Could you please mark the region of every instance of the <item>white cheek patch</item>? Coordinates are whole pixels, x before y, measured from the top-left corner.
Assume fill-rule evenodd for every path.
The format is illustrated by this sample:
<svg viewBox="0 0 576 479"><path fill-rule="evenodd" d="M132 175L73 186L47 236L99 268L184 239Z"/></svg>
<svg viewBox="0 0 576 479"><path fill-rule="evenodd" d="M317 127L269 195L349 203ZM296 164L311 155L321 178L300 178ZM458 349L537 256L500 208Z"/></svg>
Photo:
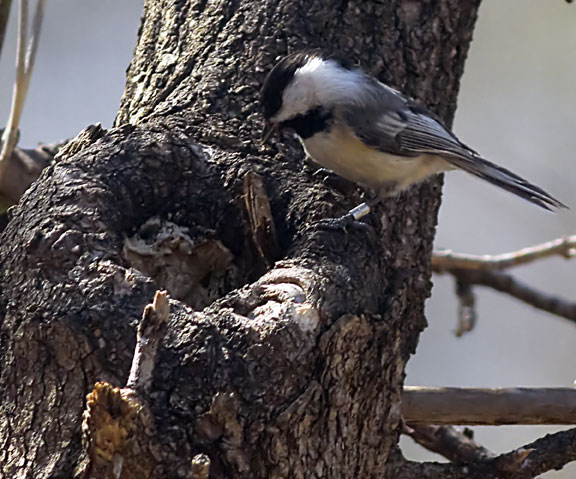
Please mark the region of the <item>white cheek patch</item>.
<svg viewBox="0 0 576 479"><path fill-rule="evenodd" d="M284 90L282 101L282 106L280 110L272 119L272 121L279 123L298 115L303 114L315 106L315 86L312 78L308 76L295 75L293 82Z"/></svg>
<svg viewBox="0 0 576 479"><path fill-rule="evenodd" d="M288 85L283 94L281 110L271 120L278 123L305 113L319 106L329 106L340 103L345 99L352 102L359 101L364 95L363 89L365 80L361 71L357 70L346 70L340 67L335 61L318 58L313 58L295 72L292 82Z"/></svg>

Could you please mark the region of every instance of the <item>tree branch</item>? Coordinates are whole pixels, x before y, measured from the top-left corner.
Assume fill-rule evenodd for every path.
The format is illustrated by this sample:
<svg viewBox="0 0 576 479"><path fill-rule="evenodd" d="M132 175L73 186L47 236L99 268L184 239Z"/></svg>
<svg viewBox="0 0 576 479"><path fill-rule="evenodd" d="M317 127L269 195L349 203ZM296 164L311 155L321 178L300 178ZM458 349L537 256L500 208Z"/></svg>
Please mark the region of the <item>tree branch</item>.
<svg viewBox="0 0 576 479"><path fill-rule="evenodd" d="M554 256L561 256L568 259L576 255L576 235L572 235L564 238L559 238L555 240L538 245L521 249L513 252L496 255L475 255L459 253L455 253L449 250L434 251L432 258L432 267L434 272L439 273L449 272L456 269L461 270L475 270L490 271L507 269L511 267L527 264L543 258Z"/></svg>
<svg viewBox="0 0 576 479"><path fill-rule="evenodd" d="M412 387L405 385L402 400L402 414L407 424L465 425L542 424L576 424L576 390L567 388L496 388L492 389L468 388Z"/></svg>
<svg viewBox="0 0 576 479"><path fill-rule="evenodd" d="M403 433L409 436L418 444L431 451L441 455L456 464L468 464L487 460L496 457L495 454L476 442L472 438L472 431L468 430L460 431L451 426L440 426L417 424L407 424L404 428Z"/></svg>
<svg viewBox="0 0 576 479"><path fill-rule="evenodd" d="M475 299L472 285L486 286L514 297L534 307L576 322L576 302L569 301L537 290L525 284L511 276L500 272L501 270L529 263L552 256L561 256L568 259L576 255L576 235L572 235L535 246L522 249L514 252L497 255L474 255L457 253L447 250L433 252L432 258L432 270L438 274L451 274L456 279L456 293L460 302L458 315L459 319L456 335L459 336L472 330L476 322Z"/></svg>
<svg viewBox="0 0 576 479"><path fill-rule="evenodd" d="M28 0L20 0L17 54L17 66L16 79L13 92L11 111L7 125L2 137L2 147L0 151L0 191L13 203L18 202L19 196L15 195L10 179L6 173L8 166L8 159L12 157L12 153L18 141L18 128L34 65L45 8L45 0L38 0L34 17L30 42L26 45L26 39L28 31Z"/></svg>
<svg viewBox="0 0 576 479"><path fill-rule="evenodd" d="M486 286L516 298L536 308L570 320L576 322L576 303L535 289L510 275L498 272L475 270L451 270L450 273L460 282L476 285Z"/></svg>
<svg viewBox="0 0 576 479"><path fill-rule="evenodd" d="M576 429L571 429L546 436L531 443L512 451L493 458L484 459L464 465L457 464L420 463L408 461L398 467L394 476L397 479L434 479L438 478L463 479L493 479L497 478L516 479L532 479L547 471L562 469L564 465L576 459Z"/></svg>
<svg viewBox="0 0 576 479"><path fill-rule="evenodd" d="M5 35L11 7L12 0L0 0L0 59Z"/></svg>

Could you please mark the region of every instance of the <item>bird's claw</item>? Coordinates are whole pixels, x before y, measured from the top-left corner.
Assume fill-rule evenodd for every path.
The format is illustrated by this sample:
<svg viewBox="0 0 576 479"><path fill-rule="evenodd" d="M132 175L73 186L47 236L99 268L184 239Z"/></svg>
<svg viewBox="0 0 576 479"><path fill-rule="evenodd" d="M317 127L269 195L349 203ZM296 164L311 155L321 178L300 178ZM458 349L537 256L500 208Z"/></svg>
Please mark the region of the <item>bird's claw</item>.
<svg viewBox="0 0 576 479"><path fill-rule="evenodd" d="M355 229L366 232L373 232L373 228L367 224L356 220L352 214L349 213L345 215L337 218L326 218L314 222L309 226L316 228L334 231L342 231L347 232L348 230Z"/></svg>

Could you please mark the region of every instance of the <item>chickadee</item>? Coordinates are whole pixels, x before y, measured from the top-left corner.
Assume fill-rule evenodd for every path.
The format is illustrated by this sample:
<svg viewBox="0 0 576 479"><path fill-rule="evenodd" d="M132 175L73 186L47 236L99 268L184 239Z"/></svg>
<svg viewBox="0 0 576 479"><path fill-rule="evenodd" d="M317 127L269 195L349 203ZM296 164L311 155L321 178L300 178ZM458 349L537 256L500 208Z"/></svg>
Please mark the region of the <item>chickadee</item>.
<svg viewBox="0 0 576 479"><path fill-rule="evenodd" d="M277 129L290 129L296 132L307 154L317 163L343 177L378 192L375 200L356 207L339 220L355 221L370 212L370 206L386 197L406 189L431 175L455 169L461 169L548 210L566 206L543 190L508 170L488 161L460 141L442 122L437 116L392 88L380 82L357 67L335 58L312 53L296 53L283 58L268 74L261 92L261 104L266 122L263 142Z"/></svg>

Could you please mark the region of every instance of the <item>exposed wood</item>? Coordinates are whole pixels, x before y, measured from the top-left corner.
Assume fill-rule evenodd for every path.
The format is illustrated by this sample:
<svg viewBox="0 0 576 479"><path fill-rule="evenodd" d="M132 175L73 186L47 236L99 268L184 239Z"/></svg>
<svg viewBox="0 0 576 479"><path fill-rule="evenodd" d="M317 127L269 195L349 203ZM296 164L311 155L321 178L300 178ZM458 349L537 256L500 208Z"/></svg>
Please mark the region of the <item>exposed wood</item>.
<svg viewBox="0 0 576 479"><path fill-rule="evenodd" d="M149 403L149 394L152 383L152 375L156 362L158 348L165 335L170 311L167 294L163 291L157 291L152 302L145 307L138 329L136 346L134 352L130 373L125 388L116 388L106 382L98 382L87 396L82 425L83 442L85 457L78 467L78 475L85 479L137 479L155 477L160 446L155 439L156 430Z"/></svg>

